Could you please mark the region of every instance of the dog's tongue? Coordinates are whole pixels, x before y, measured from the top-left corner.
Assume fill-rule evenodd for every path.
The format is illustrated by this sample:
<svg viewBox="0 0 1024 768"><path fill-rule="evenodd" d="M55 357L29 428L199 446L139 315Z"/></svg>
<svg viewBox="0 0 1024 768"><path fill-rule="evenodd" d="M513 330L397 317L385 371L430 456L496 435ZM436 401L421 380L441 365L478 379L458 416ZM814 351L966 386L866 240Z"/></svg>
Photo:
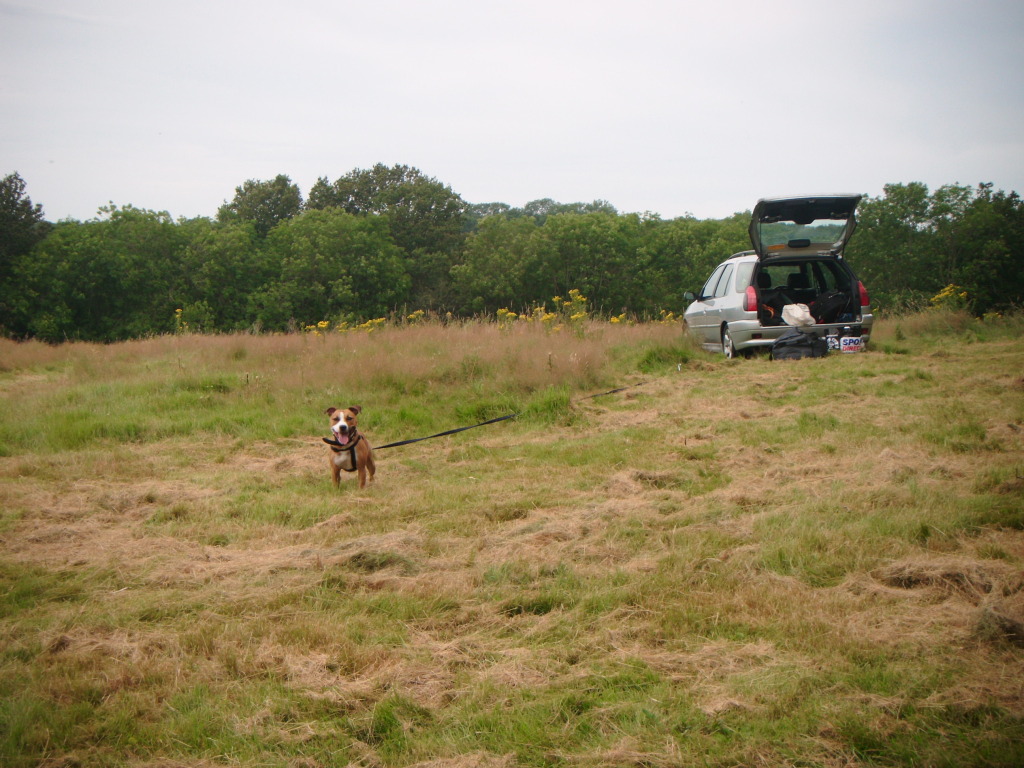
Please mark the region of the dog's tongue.
<svg viewBox="0 0 1024 768"><path fill-rule="evenodd" d="M342 445L346 445L349 441L349 436L345 433L336 433L337 442Z"/></svg>

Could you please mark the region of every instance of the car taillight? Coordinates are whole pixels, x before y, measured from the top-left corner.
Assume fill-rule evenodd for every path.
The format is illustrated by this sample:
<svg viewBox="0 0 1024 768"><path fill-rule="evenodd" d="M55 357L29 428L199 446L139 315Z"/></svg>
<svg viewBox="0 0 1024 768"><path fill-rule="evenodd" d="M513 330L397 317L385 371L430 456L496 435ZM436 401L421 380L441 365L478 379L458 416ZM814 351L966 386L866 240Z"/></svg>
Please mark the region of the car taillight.
<svg viewBox="0 0 1024 768"><path fill-rule="evenodd" d="M860 303L861 307L866 307L870 305L869 295L865 287L862 282L858 281L858 287L859 291Z"/></svg>
<svg viewBox="0 0 1024 768"><path fill-rule="evenodd" d="M744 309L746 311L757 311L758 305L757 289L753 286L747 286L745 295L746 297Z"/></svg>

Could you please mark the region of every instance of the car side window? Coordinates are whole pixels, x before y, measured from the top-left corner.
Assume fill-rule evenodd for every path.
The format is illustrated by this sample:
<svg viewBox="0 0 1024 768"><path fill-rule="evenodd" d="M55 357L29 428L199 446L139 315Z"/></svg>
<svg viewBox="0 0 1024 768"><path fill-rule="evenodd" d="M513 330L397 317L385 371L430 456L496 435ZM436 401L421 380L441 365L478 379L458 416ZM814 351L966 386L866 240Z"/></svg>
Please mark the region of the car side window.
<svg viewBox="0 0 1024 768"><path fill-rule="evenodd" d="M751 283L752 275L754 266L754 262L745 262L738 265L736 269L736 280L734 289L736 293L743 293Z"/></svg>
<svg viewBox="0 0 1024 768"><path fill-rule="evenodd" d="M717 298L723 297L727 294L729 285L730 285L734 270L734 265L729 264L719 281L719 282L715 290L714 296Z"/></svg>
<svg viewBox="0 0 1024 768"><path fill-rule="evenodd" d="M715 288L721 275L724 270L726 265L722 264L713 273L704 286L701 291L700 299L713 297Z"/></svg>

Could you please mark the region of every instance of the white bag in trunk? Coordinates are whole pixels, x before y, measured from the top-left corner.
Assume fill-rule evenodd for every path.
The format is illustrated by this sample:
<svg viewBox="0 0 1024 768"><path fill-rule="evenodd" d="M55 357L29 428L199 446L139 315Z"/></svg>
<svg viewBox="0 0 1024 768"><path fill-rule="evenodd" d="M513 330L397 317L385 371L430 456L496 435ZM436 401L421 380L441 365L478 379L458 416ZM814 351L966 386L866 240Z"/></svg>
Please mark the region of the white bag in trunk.
<svg viewBox="0 0 1024 768"><path fill-rule="evenodd" d="M807 305L803 304L788 304L783 308L782 315L783 320L789 325L799 328L814 326L815 322Z"/></svg>

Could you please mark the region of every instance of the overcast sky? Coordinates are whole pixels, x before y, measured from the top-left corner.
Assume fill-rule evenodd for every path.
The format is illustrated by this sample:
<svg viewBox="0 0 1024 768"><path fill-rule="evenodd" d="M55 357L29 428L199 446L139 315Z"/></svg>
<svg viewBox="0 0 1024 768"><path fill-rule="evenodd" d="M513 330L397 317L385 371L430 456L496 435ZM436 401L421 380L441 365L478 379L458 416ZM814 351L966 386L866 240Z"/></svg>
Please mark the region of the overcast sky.
<svg viewBox="0 0 1024 768"><path fill-rule="evenodd" d="M875 0L835 3L818 0L334 0L175 0L0 0L0 175L18 171L49 220L93 218L107 201L189 217L212 216L245 180L289 175L305 195L318 177L334 178L377 163L410 165L449 186L469 203L504 202L516 207L546 196L560 202L607 200L620 211L718 219L750 208L759 197L830 192L882 193L885 183L978 184L1024 193L1024 0Z"/></svg>

